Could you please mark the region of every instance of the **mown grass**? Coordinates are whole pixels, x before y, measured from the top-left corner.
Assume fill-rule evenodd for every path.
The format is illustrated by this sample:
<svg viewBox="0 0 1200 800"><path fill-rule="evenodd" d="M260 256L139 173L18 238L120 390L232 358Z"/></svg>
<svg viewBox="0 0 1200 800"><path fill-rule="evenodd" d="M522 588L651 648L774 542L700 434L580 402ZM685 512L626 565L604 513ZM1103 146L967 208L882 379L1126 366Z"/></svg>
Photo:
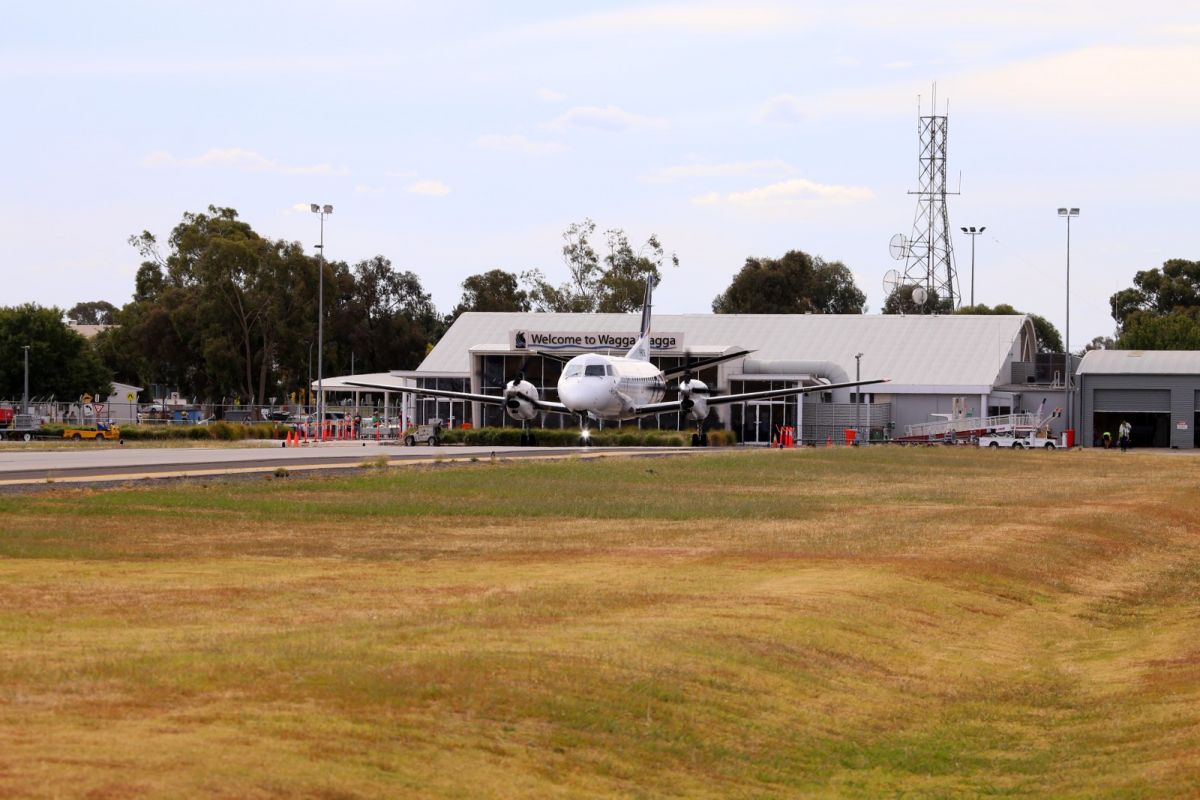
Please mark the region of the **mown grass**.
<svg viewBox="0 0 1200 800"><path fill-rule="evenodd" d="M0 497L0 788L2 796L623 797L955 796L1184 797L1200 794L1200 556L1195 539L1200 460L1121 453L1035 453L867 449L709 454L697 458L497 463L371 470L348 476L49 491Z"/></svg>

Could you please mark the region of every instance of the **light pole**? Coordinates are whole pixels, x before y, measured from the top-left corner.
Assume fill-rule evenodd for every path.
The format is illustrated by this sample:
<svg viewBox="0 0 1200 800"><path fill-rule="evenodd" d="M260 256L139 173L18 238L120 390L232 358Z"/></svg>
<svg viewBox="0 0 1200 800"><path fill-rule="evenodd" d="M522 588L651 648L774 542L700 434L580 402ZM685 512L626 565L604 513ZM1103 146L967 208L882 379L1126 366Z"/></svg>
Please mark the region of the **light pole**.
<svg viewBox="0 0 1200 800"><path fill-rule="evenodd" d="M304 413L307 414L308 402L311 398L312 394L311 390L312 378L312 350L315 340L311 340L308 346L308 379L305 388L305 392L303 400Z"/></svg>
<svg viewBox="0 0 1200 800"><path fill-rule="evenodd" d="M970 301L971 306L975 306L974 292L975 254L975 238L986 230L986 226L972 227L961 227L962 232L968 234L971 238L971 278Z"/></svg>
<svg viewBox="0 0 1200 800"><path fill-rule="evenodd" d="M323 235L324 220L325 216L333 212L333 206L328 204L324 205L310 204L310 210L320 216L319 274L318 321L317 359L318 393L317 403L318 425L323 427L324 421L323 366L323 276L325 263ZM319 426L318 431L323 429Z"/></svg>
<svg viewBox="0 0 1200 800"><path fill-rule="evenodd" d="M855 394L855 410L856 422L855 429L856 433L855 440L855 446L860 445L861 433L861 422L860 418L861 400L861 385L856 387ZM860 352L855 355L856 363L856 381L859 381L861 372L860 368L862 355L864 354Z"/></svg>
<svg viewBox="0 0 1200 800"><path fill-rule="evenodd" d="M22 346L24 353L24 382L22 408L22 413L26 415L30 414L29 407L29 355L30 345Z"/></svg>
<svg viewBox="0 0 1200 800"><path fill-rule="evenodd" d="M1079 216L1080 208L1068 208L1062 207L1057 210L1058 215L1066 219L1067 227L1066 252L1066 300L1064 341L1065 369L1066 422L1065 430L1072 431L1072 368L1070 346L1070 224L1073 217Z"/></svg>

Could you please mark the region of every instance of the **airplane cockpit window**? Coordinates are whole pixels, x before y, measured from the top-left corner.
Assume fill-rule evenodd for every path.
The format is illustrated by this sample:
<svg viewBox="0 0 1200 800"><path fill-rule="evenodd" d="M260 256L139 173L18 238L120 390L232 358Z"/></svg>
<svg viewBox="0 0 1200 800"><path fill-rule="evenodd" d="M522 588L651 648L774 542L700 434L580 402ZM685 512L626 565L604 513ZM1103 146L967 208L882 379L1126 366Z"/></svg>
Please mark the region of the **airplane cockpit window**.
<svg viewBox="0 0 1200 800"><path fill-rule="evenodd" d="M568 378L579 377L583 371L582 365L575 364L567 367L563 375L564 378Z"/></svg>
<svg viewBox="0 0 1200 800"><path fill-rule="evenodd" d="M605 374L605 364L590 364L586 365L584 375L589 377L594 376L603 377Z"/></svg>

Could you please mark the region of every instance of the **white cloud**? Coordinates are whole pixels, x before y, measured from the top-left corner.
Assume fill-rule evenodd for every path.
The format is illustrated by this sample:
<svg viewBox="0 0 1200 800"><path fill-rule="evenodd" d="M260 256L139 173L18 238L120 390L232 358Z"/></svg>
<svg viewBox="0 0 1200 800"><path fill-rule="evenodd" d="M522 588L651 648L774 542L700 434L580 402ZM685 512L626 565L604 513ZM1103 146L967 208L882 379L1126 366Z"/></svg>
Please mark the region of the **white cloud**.
<svg viewBox="0 0 1200 800"><path fill-rule="evenodd" d="M730 204L743 207L766 206L805 200L819 200L823 202L843 204L867 201L874 197L874 193L868 188L816 183L808 179L796 178L743 191L729 193L725 199Z"/></svg>
<svg viewBox="0 0 1200 800"><path fill-rule="evenodd" d="M704 206L717 205L720 201L720 194L714 191L692 197L690 201L693 205Z"/></svg>
<svg viewBox="0 0 1200 800"><path fill-rule="evenodd" d="M1135 46L1106 45L1090 47L1013 62L986 69L946 76L938 81L939 109L941 98L968 97L973 106L1003 112L1099 116L1108 124L1142 124L1151 121L1200 119L1200 104L1185 101L1196 96L1196 88L1200 83L1200 63L1195 48L1181 45ZM928 107L929 84L922 80L807 97L801 102L814 115L830 113L891 116L908 107L919 93Z"/></svg>
<svg viewBox="0 0 1200 800"><path fill-rule="evenodd" d="M520 134L507 135L491 134L483 134L476 139L476 145L481 148L494 151L518 153L524 155L534 156L553 155L563 152L568 148L560 142L531 140Z"/></svg>
<svg viewBox="0 0 1200 800"><path fill-rule="evenodd" d="M989 103L1099 113L1108 118L1128 117L1131 112L1148 113L1154 116L1184 114L1194 117L1200 109L1200 105L1180 100L1196 98L1196 88L1200 81L1200 62L1193 47L1135 47L1099 46L1030 60L962 77L963 90Z"/></svg>
<svg viewBox="0 0 1200 800"><path fill-rule="evenodd" d="M442 182L435 180L419 180L411 184L407 187L407 191L414 194L430 196L444 196L450 194L450 189Z"/></svg>
<svg viewBox="0 0 1200 800"><path fill-rule="evenodd" d="M564 130L568 128L579 128L615 132L663 125L663 120L639 115L624 110L612 105L603 107L593 106L575 106L545 125L552 130Z"/></svg>
<svg viewBox="0 0 1200 800"><path fill-rule="evenodd" d="M784 161L776 159L721 163L700 163L680 165L662 168L648 175L643 179L654 182L662 182L682 179L703 178L710 179L744 177L752 175L784 175L791 174L795 171L793 167Z"/></svg>
<svg viewBox="0 0 1200 800"><path fill-rule="evenodd" d="M733 34L770 34L785 30L798 30L808 26L811 16L781 3L752 3L711 2L700 3L661 4L537 23L509 31L507 35L523 38L532 37L558 37L569 35L668 33L674 35L682 33L716 34L726 36Z"/></svg>
<svg viewBox="0 0 1200 800"><path fill-rule="evenodd" d="M196 157L177 157L165 151L153 151L142 162L149 166L181 167L188 168L207 168L211 167L233 169L251 172L268 173L288 175L324 175L333 176L349 174L349 170L344 167L336 168L328 164L304 165L287 165L268 158L258 153L241 148L213 148Z"/></svg>
<svg viewBox="0 0 1200 800"><path fill-rule="evenodd" d="M806 104L798 98L789 94L782 94L768 99L758 114L758 121L770 124L790 125L802 122L807 118Z"/></svg>
<svg viewBox="0 0 1200 800"><path fill-rule="evenodd" d="M567 100L567 94L558 91L543 87L538 90L537 95L540 100L547 102L561 102Z"/></svg>

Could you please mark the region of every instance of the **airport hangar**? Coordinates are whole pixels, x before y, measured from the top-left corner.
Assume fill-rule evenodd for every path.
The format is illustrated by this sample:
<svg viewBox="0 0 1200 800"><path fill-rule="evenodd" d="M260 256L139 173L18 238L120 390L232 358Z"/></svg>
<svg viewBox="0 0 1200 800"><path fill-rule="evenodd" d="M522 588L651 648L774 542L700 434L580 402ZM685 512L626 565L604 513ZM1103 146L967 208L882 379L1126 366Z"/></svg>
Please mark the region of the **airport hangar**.
<svg viewBox="0 0 1200 800"><path fill-rule="evenodd" d="M861 378L890 378L890 384L870 387L860 399L852 389L809 393L803 397L743 403L714 409L706 425L734 430L742 443L769 444L777 425L802 427L804 442L840 441L859 415L861 431L873 440L903 436L908 425L932 421L931 414L952 414L956 397L967 414L978 417L1036 410L1044 398L1049 408L1064 405L1062 355L1037 354L1035 327L1025 315L769 315L655 314L652 360L664 368L745 348L751 355L698 371L698 378L726 393L849 381L856 377L856 354L861 353ZM586 352L624 354L636 334L638 316L626 314L468 312L461 315L415 370L352 376L356 380L397 385L384 401L392 409L397 399L407 421L442 420L456 426L515 426L501 408L460 401L419 397L404 390L409 386L498 394L519 370L537 387L542 399L557 400L556 384L563 364L543 352L565 359ZM691 426L677 414L663 414L624 425L686 430ZM353 392L344 375L323 381L327 394ZM545 427L576 427L579 421L564 415L544 414ZM1062 419L1052 422L1054 435L1062 435Z"/></svg>
<svg viewBox="0 0 1200 800"><path fill-rule="evenodd" d="M1103 432L1110 432L1115 442L1122 420L1130 422L1132 446L1189 449L1200 447L1200 351L1093 350L1086 353L1079 366L1075 383L1078 393L1081 445L1097 445Z"/></svg>

